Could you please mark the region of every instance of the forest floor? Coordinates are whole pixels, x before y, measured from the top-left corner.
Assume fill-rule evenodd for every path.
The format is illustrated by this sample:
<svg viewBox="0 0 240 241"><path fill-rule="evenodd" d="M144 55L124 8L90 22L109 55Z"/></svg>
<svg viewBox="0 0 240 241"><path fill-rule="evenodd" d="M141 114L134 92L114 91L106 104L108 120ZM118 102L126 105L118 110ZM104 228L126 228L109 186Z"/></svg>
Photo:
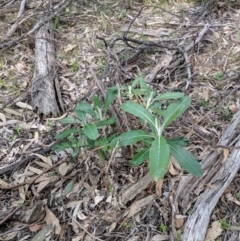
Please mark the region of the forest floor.
<svg viewBox="0 0 240 241"><path fill-rule="evenodd" d="M82 148L74 161L70 160L70 150L40 152L56 141L55 136L67 126L58 122L61 118L74 115L74 109L79 102L84 101L92 104L94 94L101 96L99 89L99 79L105 91L112 86L130 86L133 80L142 75L149 83L149 87L160 93L172 91L183 92L191 98L191 105L181 118L171 124L165 131L165 137L184 136L190 139L188 149L201 161L211 153L234 116L240 109L240 9L236 6L220 2L215 5L185 1L162 1L154 5L152 1L132 1L128 7L120 1L109 0L101 1L92 1L74 2L54 18L55 40L59 82L65 109L60 117L42 117L31 109L31 85L33 76L35 59L34 46L34 34L20 40L14 47L1 47L0 64L0 240L112 240L136 241L181 240L185 224L197 199L190 199L189 203L178 203L179 212L173 213L173 201L180 179L189 175L173 159L162 182L149 181L147 162L138 167L129 164L136 146L130 149L112 150L112 154L105 159L95 150ZM240 174L238 173L218 202L210 217L208 235L205 240L228 240L233 237L240 241L240 184ZM3 37L16 19L17 12L0 15L0 28ZM1 168L28 156L35 157L5 173L1 173ZM171 47L186 48L194 43L188 52L189 66ZM35 20L30 20L21 25L13 37L20 36L31 29ZM147 42L167 46L166 48L153 46L139 54L135 49ZM132 129L139 128L139 123L132 117L128 117L128 127ZM223 148L222 157L224 162L232 151ZM162 64L167 55L172 57L171 61L176 65ZM207 28L199 42L195 44L202 31ZM119 37L120 41L112 42ZM1 36L0 41L6 41ZM239 132L234 134L239 137Z"/></svg>

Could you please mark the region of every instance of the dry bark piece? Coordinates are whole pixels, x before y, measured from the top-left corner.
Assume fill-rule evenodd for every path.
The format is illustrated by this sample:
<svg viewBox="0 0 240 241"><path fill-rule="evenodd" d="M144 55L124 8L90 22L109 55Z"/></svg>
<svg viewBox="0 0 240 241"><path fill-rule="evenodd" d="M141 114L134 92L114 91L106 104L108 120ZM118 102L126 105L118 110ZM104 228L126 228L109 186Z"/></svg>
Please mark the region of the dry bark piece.
<svg viewBox="0 0 240 241"><path fill-rule="evenodd" d="M34 74L32 88L32 103L33 109L38 110L38 114L43 114L44 116L51 115L56 116L60 114L60 107L63 111L63 104L61 94L57 77L57 69L55 57L55 49L54 40L53 25L52 21L50 21L43 25L37 32L35 38L35 55L36 57Z"/></svg>
<svg viewBox="0 0 240 241"><path fill-rule="evenodd" d="M226 161L222 164L222 149L218 148L207 156L201 163L204 173L202 178L196 178L191 176L187 176L182 179L179 184L174 201L175 209L176 211L178 208L178 204L180 201L183 208L183 213L186 213L190 199L196 201L195 205L193 207L186 223L182 239L184 241L204 241L211 213L215 207L219 199L234 178L240 167L240 150L236 148L232 150ZM224 133L218 145L229 145L232 141L233 136L237 134L239 135L240 119L240 110L234 116L231 123ZM240 146L240 138L235 145Z"/></svg>

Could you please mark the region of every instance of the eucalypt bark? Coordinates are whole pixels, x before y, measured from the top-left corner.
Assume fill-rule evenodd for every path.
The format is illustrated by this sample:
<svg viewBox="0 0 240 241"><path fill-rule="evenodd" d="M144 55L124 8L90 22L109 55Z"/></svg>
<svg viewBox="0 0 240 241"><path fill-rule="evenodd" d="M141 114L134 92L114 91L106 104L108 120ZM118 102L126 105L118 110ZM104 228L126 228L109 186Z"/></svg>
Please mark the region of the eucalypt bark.
<svg viewBox="0 0 240 241"><path fill-rule="evenodd" d="M128 90L131 89L131 98L134 98L134 94L139 96L142 102L138 103L132 101L128 101L121 105L122 110L140 118L141 123L146 123L149 127L149 131L137 130L132 130L124 133L114 139L111 143L113 147L117 142L119 146L126 146L134 144L137 142L142 142L142 146L137 152L131 160L131 164L136 165L140 165L144 162L149 159L149 167L150 173L154 181L157 181L163 178L168 169L170 159L170 155L172 155L184 170L198 177L202 176L201 166L195 157L188 151L184 148L188 143L188 139L185 137L177 137L166 140L163 135L163 132L167 126L177 119L191 104L191 99L180 92L166 93L157 95L155 91L149 89L142 78L138 78L138 82L140 83L140 89L128 88ZM170 102L165 110L162 108L161 100L166 100Z"/></svg>

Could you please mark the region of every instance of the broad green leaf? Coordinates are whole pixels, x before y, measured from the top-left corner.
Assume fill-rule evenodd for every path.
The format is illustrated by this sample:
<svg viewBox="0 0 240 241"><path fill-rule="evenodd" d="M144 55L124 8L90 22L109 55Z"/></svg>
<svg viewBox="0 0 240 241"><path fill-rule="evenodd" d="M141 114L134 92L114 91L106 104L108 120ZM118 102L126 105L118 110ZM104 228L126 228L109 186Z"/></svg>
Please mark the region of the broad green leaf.
<svg viewBox="0 0 240 241"><path fill-rule="evenodd" d="M98 127L107 126L112 124L115 123L116 119L113 117L112 117L107 120L100 121L96 124L97 126Z"/></svg>
<svg viewBox="0 0 240 241"><path fill-rule="evenodd" d="M118 92L118 87L116 86L112 86L114 87L109 88L107 91L105 102L104 109L105 114L111 104L115 98Z"/></svg>
<svg viewBox="0 0 240 241"><path fill-rule="evenodd" d="M78 117L82 120L83 124L86 124L87 120L87 117L86 112L82 111L78 109L75 109L75 111Z"/></svg>
<svg viewBox="0 0 240 241"><path fill-rule="evenodd" d="M73 178L66 186L64 189L63 194L65 196L73 190L76 179L77 178Z"/></svg>
<svg viewBox="0 0 240 241"><path fill-rule="evenodd" d="M134 87L139 84L141 88L142 89L146 89L144 90L148 89L148 88L144 79L142 76L140 76L136 78L132 83L132 85L131 85L134 90L135 88Z"/></svg>
<svg viewBox="0 0 240 241"><path fill-rule="evenodd" d="M177 145L183 147L183 146L187 146L189 142L188 138L184 137L178 137L174 138L171 138L167 140L167 143L170 145Z"/></svg>
<svg viewBox="0 0 240 241"><path fill-rule="evenodd" d="M80 122L77 118L71 117L67 117L62 119L61 118L60 123L65 124L67 124L80 123Z"/></svg>
<svg viewBox="0 0 240 241"><path fill-rule="evenodd" d="M141 118L148 123L153 127L155 128L154 118L145 108L138 104L133 102L127 102L123 104L122 103L121 107L123 110L129 113Z"/></svg>
<svg viewBox="0 0 240 241"><path fill-rule="evenodd" d="M184 108L182 110L180 115L184 113L188 108L191 104L191 98L187 96L183 96L185 97L181 98L179 103L183 104L184 106Z"/></svg>
<svg viewBox="0 0 240 241"><path fill-rule="evenodd" d="M74 148L71 154L74 158L79 152L79 148Z"/></svg>
<svg viewBox="0 0 240 241"><path fill-rule="evenodd" d="M92 140L96 140L98 136L98 131L97 126L91 123L86 124L83 128L83 130L87 137Z"/></svg>
<svg viewBox="0 0 240 241"><path fill-rule="evenodd" d="M95 109L103 107L102 106L102 105L98 97L98 96L95 95L93 98L94 107Z"/></svg>
<svg viewBox="0 0 240 241"><path fill-rule="evenodd" d="M69 129L57 134L55 137L55 139L60 140L58 139L62 139L71 135L71 134L75 134L79 133L79 130L75 128L73 129Z"/></svg>
<svg viewBox="0 0 240 241"><path fill-rule="evenodd" d="M119 146L127 146L135 143L144 139L152 139L153 137L148 133L144 131L140 130L133 130L126 132L115 138L111 141L110 145L113 147L115 147L117 144L117 142Z"/></svg>
<svg viewBox="0 0 240 241"><path fill-rule="evenodd" d="M175 103L172 103L168 106L166 110L162 111L162 114L164 118L163 127L164 128L172 122L181 114L184 107L184 105L179 103L179 102Z"/></svg>
<svg viewBox="0 0 240 241"><path fill-rule="evenodd" d="M67 142L63 142L61 143L60 143L56 145L52 148L54 151L60 151L65 150L69 148L71 148L71 143Z"/></svg>
<svg viewBox="0 0 240 241"><path fill-rule="evenodd" d="M95 113L91 105L86 102L79 102L76 107L75 110L75 111L79 110L77 111L82 111L92 116L93 117L95 117Z"/></svg>
<svg viewBox="0 0 240 241"><path fill-rule="evenodd" d="M202 171L200 163L197 160L192 154L185 149L180 146L176 145L173 145L169 144L170 148L170 152L171 154L176 160L180 165L183 168L188 172L194 175L194 176L201 177L202 175Z"/></svg>
<svg viewBox="0 0 240 241"><path fill-rule="evenodd" d="M135 165L133 166L138 166L142 164L142 163L148 159L149 155L149 148L145 148L147 149L144 149L140 151L136 154L134 156L130 162L130 164Z"/></svg>
<svg viewBox="0 0 240 241"><path fill-rule="evenodd" d="M109 146L108 147L109 141L107 138L101 138L96 141L95 142L95 147L101 147L101 150L105 152L106 150L107 152L107 150Z"/></svg>
<svg viewBox="0 0 240 241"><path fill-rule="evenodd" d="M155 96L154 101L159 100L163 100L174 99L178 99L183 97L184 95L184 93L180 92L165 92L167 93L159 94L156 98Z"/></svg>
<svg viewBox="0 0 240 241"><path fill-rule="evenodd" d="M157 182L158 180L163 179L163 178L167 171L169 162L170 152L169 147L166 141L163 136L159 136L153 141L149 154L149 165L150 173L153 179L153 180Z"/></svg>

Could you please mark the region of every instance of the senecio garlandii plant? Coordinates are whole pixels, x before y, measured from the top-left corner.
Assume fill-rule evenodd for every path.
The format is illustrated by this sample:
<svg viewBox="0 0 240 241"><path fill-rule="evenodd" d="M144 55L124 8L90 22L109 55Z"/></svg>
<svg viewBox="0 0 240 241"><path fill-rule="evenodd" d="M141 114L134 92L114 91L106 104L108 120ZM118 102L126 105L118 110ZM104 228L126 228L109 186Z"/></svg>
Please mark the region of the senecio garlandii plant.
<svg viewBox="0 0 240 241"><path fill-rule="evenodd" d="M195 157L188 151L184 147L188 145L189 140L185 137L176 137L168 139L164 138L164 131L168 125L175 121L178 117L184 113L191 103L191 99L180 92L173 92L158 94L153 90L149 88L142 77L137 77L130 86L122 86L121 91L122 98L125 102L120 106L121 110L131 114L139 118L142 129L132 130L123 133L119 135L108 135L105 128L115 123L115 118L112 117L108 118L107 111L114 100L118 92L118 87L113 87L109 88L106 95L105 103L102 105L97 95L93 99L93 106L83 101L77 104L75 111L77 117L68 117L61 120L61 123L70 124L77 124L78 128L72 128L64 131L56 135L56 139L67 139L53 148L57 151L63 150L68 148L72 148L72 157L75 157L79 152L80 148L95 148L100 149L98 153L101 158L105 158L111 149L118 148L132 145L136 143L141 143L135 154L130 162L133 165L138 166L148 160L150 173L155 182L163 178L168 169L171 154L180 165L183 168L188 172L198 177L202 175L201 166ZM168 103L167 108L163 108L162 100Z"/></svg>

